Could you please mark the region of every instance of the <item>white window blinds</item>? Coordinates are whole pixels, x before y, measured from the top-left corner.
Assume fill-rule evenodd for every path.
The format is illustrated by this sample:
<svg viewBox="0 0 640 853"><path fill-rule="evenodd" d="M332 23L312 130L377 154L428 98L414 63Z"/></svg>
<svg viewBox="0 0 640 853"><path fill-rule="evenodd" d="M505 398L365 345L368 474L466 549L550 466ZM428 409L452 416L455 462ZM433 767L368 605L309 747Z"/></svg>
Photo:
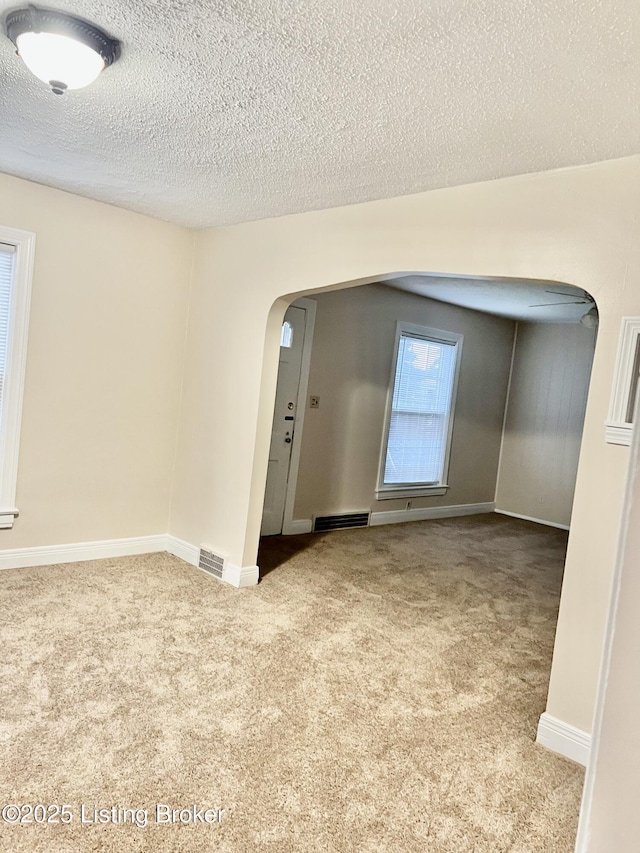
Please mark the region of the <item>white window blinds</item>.
<svg viewBox="0 0 640 853"><path fill-rule="evenodd" d="M8 350L11 315L12 293L14 274L15 247L0 243L0 423L2 419L2 415Z"/></svg>
<svg viewBox="0 0 640 853"><path fill-rule="evenodd" d="M449 432L449 423L456 368L457 347L455 343L428 339L402 332L399 339L383 481L383 485L410 484L437 484L443 482Z"/></svg>
<svg viewBox="0 0 640 853"><path fill-rule="evenodd" d="M6 226L0 225L0 529L12 527L18 512L15 504L16 498L20 432L26 364L27 342L32 275L35 247L35 234Z"/></svg>

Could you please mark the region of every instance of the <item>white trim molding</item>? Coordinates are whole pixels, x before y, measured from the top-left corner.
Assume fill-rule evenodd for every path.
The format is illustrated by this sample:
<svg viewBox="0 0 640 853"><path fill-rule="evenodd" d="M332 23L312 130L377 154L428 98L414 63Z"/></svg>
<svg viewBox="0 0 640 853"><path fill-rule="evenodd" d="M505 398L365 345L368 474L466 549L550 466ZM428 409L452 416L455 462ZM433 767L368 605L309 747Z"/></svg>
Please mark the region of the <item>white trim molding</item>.
<svg viewBox="0 0 640 853"><path fill-rule="evenodd" d="M222 580L236 588L242 588L258 584L259 580L259 569L257 565L244 567L241 567L231 563L226 563L223 572Z"/></svg>
<svg viewBox="0 0 640 853"><path fill-rule="evenodd" d="M589 763L591 744L591 735L586 732L560 720L544 711L540 718L537 733L536 742L541 745L586 767Z"/></svg>
<svg viewBox="0 0 640 853"><path fill-rule="evenodd" d="M605 421L605 438L607 443L625 446L630 446L633 430L633 424L620 424L609 421Z"/></svg>
<svg viewBox="0 0 640 853"><path fill-rule="evenodd" d="M0 427L0 503L2 518L1 528L10 528L19 511L15 508L16 496L18 461L27 353L27 346L36 235L31 232L0 226L0 242L16 248L10 299L7 347Z"/></svg>
<svg viewBox="0 0 640 853"><path fill-rule="evenodd" d="M624 499L621 525L619 529L617 549L609 602L609 607L599 674L593 725L591 757L585 778L575 849L576 853L586 853L590 848L590 840L593 802L601 764L603 730L609 697L610 681L618 616L625 573L636 572L637 556L629 538L631 527L637 517L637 506L636 495L640 481L640 436L634 431L631 447L631 454ZM614 749L624 749L623 738L628 737L628 726L621 729L613 745ZM609 798L617 792L610 782L602 791L600 796ZM625 662L623 671L629 672L633 664Z"/></svg>
<svg viewBox="0 0 640 853"><path fill-rule="evenodd" d="M571 526L563 524L516 513L496 508L495 513L499 514L543 525L568 531Z"/></svg>
<svg viewBox="0 0 640 853"><path fill-rule="evenodd" d="M17 508L11 509L0 509L0 529L8 529L12 528L14 523L15 517L19 515L19 512Z"/></svg>
<svg viewBox="0 0 640 853"><path fill-rule="evenodd" d="M289 521L285 520L282 531L283 535L292 535L307 534L313 531L313 523L312 519L294 519Z"/></svg>
<svg viewBox="0 0 640 853"><path fill-rule="evenodd" d="M449 484L439 484L432 486L400 486L396 488L390 486L383 489L377 488L375 492L375 496L377 500L387 500L403 498L430 497L446 495L449 488Z"/></svg>
<svg viewBox="0 0 640 853"><path fill-rule="evenodd" d="M605 437L607 442L626 446L630 446L633 427L633 411L638 383L640 327L640 317L622 317L611 397L609 415L605 424Z"/></svg>
<svg viewBox="0 0 640 853"><path fill-rule="evenodd" d="M52 565L82 561L159 552L167 550L167 537L164 535L148 536L65 544L59 545L0 550L0 569L8 569Z"/></svg>
<svg viewBox="0 0 640 853"><path fill-rule="evenodd" d="M256 585L259 581L259 566L240 567L225 560L222 578L221 580L237 588ZM200 549L195 545L168 534L165 538L165 551L197 568L199 563ZM213 548L214 553L218 550Z"/></svg>
<svg viewBox="0 0 640 853"><path fill-rule="evenodd" d="M286 490L283 518L282 533L287 534L294 532L290 529L298 522L293 520L293 516L301 452L304 421L306 411L312 349L317 308L317 300L306 297L301 297L292 303L292 307L298 307L305 310L305 324L301 366L297 402L296 416ZM297 532L311 532L306 530Z"/></svg>
<svg viewBox="0 0 640 853"><path fill-rule="evenodd" d="M390 377L387 392L383 431L378 468L378 475L375 495L377 500L382 500L406 497L435 496L446 494L449 487L447 483L455 410L464 336L461 334L397 320L396 330ZM396 380L396 375L401 343L404 337L433 343L449 345L454 351L454 362L452 379L445 415L447 424L442 465L438 482L424 483L409 482L401 483L385 483L385 476Z"/></svg>
<svg viewBox="0 0 640 853"><path fill-rule="evenodd" d="M168 534L148 536L26 548L0 550L0 570L59 564L150 553L167 552L196 567L199 561L199 548ZM255 585L259 580L259 566L240 567L230 563L225 563L222 580L237 588Z"/></svg>
<svg viewBox="0 0 640 853"><path fill-rule="evenodd" d="M374 526L397 523L480 514L493 512L495 508L495 502L433 507L424 507L404 510L373 512L370 517L370 526Z"/></svg>
<svg viewBox="0 0 640 853"><path fill-rule="evenodd" d="M198 566L199 560L199 549L198 547L171 535L165 536L165 550L172 555L177 557L194 566Z"/></svg>

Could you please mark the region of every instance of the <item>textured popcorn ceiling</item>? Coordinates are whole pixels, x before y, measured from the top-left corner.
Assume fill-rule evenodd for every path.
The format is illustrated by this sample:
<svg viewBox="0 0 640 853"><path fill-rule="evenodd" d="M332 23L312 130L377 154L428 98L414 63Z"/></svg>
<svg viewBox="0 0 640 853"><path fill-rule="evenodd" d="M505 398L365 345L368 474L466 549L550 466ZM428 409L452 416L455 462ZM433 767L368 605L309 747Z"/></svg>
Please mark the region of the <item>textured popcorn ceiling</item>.
<svg viewBox="0 0 640 853"><path fill-rule="evenodd" d="M344 204L640 153L640 4L635 0L316 0L52 0L45 4L92 19L123 42L123 57L90 88L56 98L24 68L7 37L0 38L0 170L190 226L216 225ZM0 0L0 12L17 5L9 0Z"/></svg>

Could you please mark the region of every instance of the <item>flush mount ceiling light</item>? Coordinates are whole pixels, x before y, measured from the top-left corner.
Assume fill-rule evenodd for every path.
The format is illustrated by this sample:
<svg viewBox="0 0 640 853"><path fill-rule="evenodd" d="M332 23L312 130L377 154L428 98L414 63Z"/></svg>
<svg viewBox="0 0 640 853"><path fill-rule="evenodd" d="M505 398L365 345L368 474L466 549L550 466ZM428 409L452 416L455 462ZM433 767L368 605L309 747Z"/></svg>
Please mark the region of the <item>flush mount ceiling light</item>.
<svg viewBox="0 0 640 853"><path fill-rule="evenodd" d="M49 85L55 94L61 95L68 89L77 89L85 87L95 80L103 69L112 64L119 56L120 44L94 25L82 19L52 10L30 6L9 12L6 17L5 24L7 35L16 46L18 54L32 73L41 80Z"/></svg>

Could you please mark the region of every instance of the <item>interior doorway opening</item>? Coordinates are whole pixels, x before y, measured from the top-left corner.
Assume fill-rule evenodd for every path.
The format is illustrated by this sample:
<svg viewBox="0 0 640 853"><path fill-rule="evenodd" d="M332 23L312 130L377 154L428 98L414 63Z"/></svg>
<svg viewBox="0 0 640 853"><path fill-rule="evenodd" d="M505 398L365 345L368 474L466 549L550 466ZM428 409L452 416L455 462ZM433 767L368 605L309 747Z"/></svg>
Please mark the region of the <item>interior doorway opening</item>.
<svg viewBox="0 0 640 853"><path fill-rule="evenodd" d="M504 575L516 580L522 566L524 582L534 563L514 563L507 551L535 543L555 558L536 578L544 631L530 636L547 649L537 663L537 683L528 714L530 738L585 764L589 750L559 748L545 709L557 615L570 522L597 333L598 311L594 298L585 290L561 283L419 275L412 274L322 291L306 296L316 307L313 344L304 391L295 406L304 409L304 425L296 424L299 449L294 478L289 478L286 499L291 512L281 532L302 534L326 529L326 519L348 528L355 517L379 531L347 531L289 541L275 537L263 540L260 561L270 571L287 571L288 562L304 558L304 565L313 567L314 553L326 554L342 541L346 554L388 552L392 572L402 569L410 531L412 536L424 525L385 529L382 525L432 520L456 539L456 548L473 533L486 541L488 556L478 558L495 569L494 560L504 553ZM462 342L457 391L452 403L450 444L438 489L416 489L411 494L383 493L390 418L400 408L394 401L401 330L408 326L421 343L409 358L410 389L416 388L415 373L425 367L424 382L435 382L430 340ZM290 331L284 326L279 346L283 346ZM461 565L452 549L453 571ZM414 328L427 329L420 339ZM536 738L534 718L539 718Z"/></svg>
<svg viewBox="0 0 640 853"><path fill-rule="evenodd" d="M296 529L293 518L298 469L300 457L315 320L316 301L301 297L288 307L282 324L279 345L279 358L276 390L261 527L261 537L308 531Z"/></svg>
<svg viewBox="0 0 640 853"><path fill-rule="evenodd" d="M302 321L285 317L280 344L280 364L261 534L302 533L339 526L372 525L494 511L562 528L569 526L597 326L596 301L584 290L562 283L410 274L383 278L379 282L311 294L288 310L303 316L300 332L292 327ZM437 488L416 482L405 489L384 489L383 468L391 452L388 443L391 404L397 325L409 321L463 339L458 393L451 416L447 469ZM400 448L411 472L410 440L400 429L393 453ZM414 374L414 388L433 381L433 376ZM305 342L304 365L298 349L302 338ZM304 329L304 317L311 319L311 329Z"/></svg>

